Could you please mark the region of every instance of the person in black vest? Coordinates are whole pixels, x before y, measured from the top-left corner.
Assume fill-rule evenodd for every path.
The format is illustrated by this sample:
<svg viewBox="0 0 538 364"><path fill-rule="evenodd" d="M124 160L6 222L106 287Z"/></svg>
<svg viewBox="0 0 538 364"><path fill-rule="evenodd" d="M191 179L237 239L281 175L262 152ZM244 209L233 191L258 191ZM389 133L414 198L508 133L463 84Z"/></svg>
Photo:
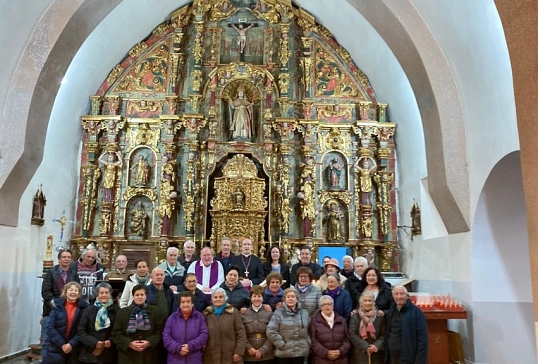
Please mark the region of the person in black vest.
<svg viewBox="0 0 538 364"><path fill-rule="evenodd" d="M296 274L297 270L301 267L305 267L309 268L312 272L314 281L319 279L323 273L321 268L319 264L311 262L311 249L307 246L303 246L300 251L300 262L292 266L290 277L291 285L295 285L297 281Z"/></svg>
<svg viewBox="0 0 538 364"><path fill-rule="evenodd" d="M217 253L215 259L219 261L222 265L225 272L226 272L231 264L230 265L231 259L236 256L231 251L231 239L227 237L223 237L221 241L221 252Z"/></svg>
<svg viewBox="0 0 538 364"><path fill-rule="evenodd" d="M242 254L231 259L231 265L239 267L239 276L242 278L241 283L245 288L249 287L248 289L254 285L258 285L265 280L264 270L260 259L256 256L252 254L252 241L246 237L241 244L241 248Z"/></svg>

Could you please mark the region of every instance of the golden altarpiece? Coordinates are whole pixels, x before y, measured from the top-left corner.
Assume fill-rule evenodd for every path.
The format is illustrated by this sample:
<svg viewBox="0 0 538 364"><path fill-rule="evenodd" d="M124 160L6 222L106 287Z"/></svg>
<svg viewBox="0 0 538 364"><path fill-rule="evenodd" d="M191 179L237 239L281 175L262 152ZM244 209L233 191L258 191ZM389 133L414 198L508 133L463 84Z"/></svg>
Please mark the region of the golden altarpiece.
<svg viewBox="0 0 538 364"><path fill-rule="evenodd" d="M387 105L378 101L366 76L353 63L349 54L324 27L316 23L313 17L287 0L196 0L171 14L170 20L158 25L146 39L133 46L124 60L113 69L91 100L90 114L82 117L83 143L80 184L75 233L72 243L79 250L93 240L105 265L117 254L145 256L155 262L163 260L168 246L180 246L188 238L219 251L220 238L231 237L237 252L242 237L253 239L255 252L262 257L270 244L279 244L287 258L291 258L297 246L307 244L315 250L320 246L347 246L356 255L362 255L385 271L398 271L396 223L394 123L387 121Z"/></svg>

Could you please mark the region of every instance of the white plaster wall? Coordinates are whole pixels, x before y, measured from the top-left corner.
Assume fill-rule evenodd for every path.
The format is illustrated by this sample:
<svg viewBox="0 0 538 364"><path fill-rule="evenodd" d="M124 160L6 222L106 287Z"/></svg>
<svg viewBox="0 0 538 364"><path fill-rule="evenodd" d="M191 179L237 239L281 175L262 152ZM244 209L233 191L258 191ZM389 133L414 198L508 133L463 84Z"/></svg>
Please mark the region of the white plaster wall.
<svg viewBox="0 0 538 364"><path fill-rule="evenodd" d="M472 305L475 348L475 362L480 363L502 364L507 363L537 363L535 340L531 280L530 273L526 210L523 192L519 153L515 152L502 159L488 178L478 202L472 236L471 267L473 300Z"/></svg>

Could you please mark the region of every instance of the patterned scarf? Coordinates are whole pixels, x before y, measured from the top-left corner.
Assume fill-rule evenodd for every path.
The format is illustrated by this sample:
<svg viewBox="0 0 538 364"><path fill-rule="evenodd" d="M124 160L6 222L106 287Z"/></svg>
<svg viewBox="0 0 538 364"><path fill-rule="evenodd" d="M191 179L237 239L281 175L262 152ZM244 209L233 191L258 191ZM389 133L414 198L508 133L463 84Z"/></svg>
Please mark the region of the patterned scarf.
<svg viewBox="0 0 538 364"><path fill-rule="evenodd" d="M359 335L364 339L366 339L369 335L371 339L376 339L376 335L375 328L373 324L374 321L377 316L377 310L375 307L369 311L365 311L360 307L358 311L360 318Z"/></svg>
<svg viewBox="0 0 538 364"><path fill-rule="evenodd" d="M138 330L150 330L151 326L148 314L146 310L147 304L144 303L143 305L139 306L133 303L133 310L131 315L129 319L127 331L128 334L134 334Z"/></svg>
<svg viewBox="0 0 538 364"><path fill-rule="evenodd" d="M142 277L141 277L136 273L134 274L135 278L135 279L138 283L139 284L146 284L148 281L150 277L150 274L146 274L146 276Z"/></svg>
<svg viewBox="0 0 538 364"><path fill-rule="evenodd" d="M108 328L111 324L107 308L111 306L113 303L112 299L110 298L108 302L104 304L97 300L94 302L94 306L98 307L98 309L95 322L95 330L98 331Z"/></svg>
<svg viewBox="0 0 538 364"><path fill-rule="evenodd" d="M297 285L296 289L297 288L301 294L304 294L310 287L310 285L302 286L298 284Z"/></svg>

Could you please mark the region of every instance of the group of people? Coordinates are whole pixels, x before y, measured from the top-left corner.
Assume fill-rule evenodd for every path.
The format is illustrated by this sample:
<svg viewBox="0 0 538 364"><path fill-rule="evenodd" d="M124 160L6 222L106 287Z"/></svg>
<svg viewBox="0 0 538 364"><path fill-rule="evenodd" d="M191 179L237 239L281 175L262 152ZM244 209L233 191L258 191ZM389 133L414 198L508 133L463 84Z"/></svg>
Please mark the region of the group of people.
<svg viewBox="0 0 538 364"><path fill-rule="evenodd" d="M244 239L241 244L241 255L231 253L231 241L224 238L221 243L222 251L215 256L209 247L203 247L198 258L193 241L186 241L183 255L174 247L168 248L166 260L150 272L147 260L139 259L132 274L127 269L127 258L121 255L116 258L115 270L107 273L103 281L94 286L95 298L84 299L81 284L73 270L85 261L89 266L89 255L97 266L95 250L88 249L77 262L71 262L71 251L59 252L58 263L44 278L42 293L44 304L42 363L263 363L393 363L427 363L428 336L425 316L408 298L407 289L402 286L390 287L377 268L369 267L365 257L344 257L342 270L337 259L325 257L321 266L311 261L311 251L307 246L301 249L299 262L291 267L283 261L279 247L270 247L265 263L252 253L252 240ZM113 290L107 279L125 279L125 288L118 298L119 306L114 303Z"/></svg>

